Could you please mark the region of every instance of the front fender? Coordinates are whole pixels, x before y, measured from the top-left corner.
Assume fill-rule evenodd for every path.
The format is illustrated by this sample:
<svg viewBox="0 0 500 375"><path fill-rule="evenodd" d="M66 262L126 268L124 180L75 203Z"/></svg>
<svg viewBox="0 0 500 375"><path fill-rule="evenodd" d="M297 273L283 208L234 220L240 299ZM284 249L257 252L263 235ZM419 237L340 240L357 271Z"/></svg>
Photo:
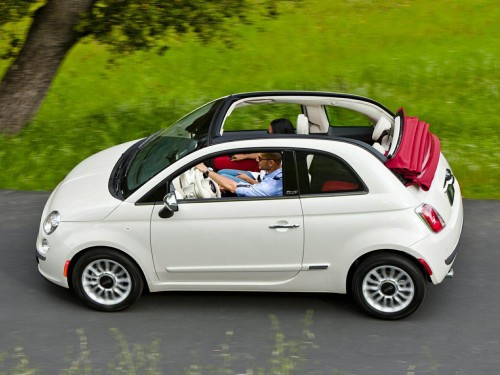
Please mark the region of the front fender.
<svg viewBox="0 0 500 375"><path fill-rule="evenodd" d="M102 247L117 249L132 258L139 266L148 284L158 281L154 268L150 244L150 217L153 206L139 206L129 205L130 211L131 215L111 214L106 220L91 222L61 222L56 231L48 236L39 235L37 244L39 248L43 237L47 240L50 246L50 250L46 255L44 260L39 261L40 272L51 281L62 286L68 287L67 281L64 276L64 266L68 260L75 260L82 252L91 248Z"/></svg>

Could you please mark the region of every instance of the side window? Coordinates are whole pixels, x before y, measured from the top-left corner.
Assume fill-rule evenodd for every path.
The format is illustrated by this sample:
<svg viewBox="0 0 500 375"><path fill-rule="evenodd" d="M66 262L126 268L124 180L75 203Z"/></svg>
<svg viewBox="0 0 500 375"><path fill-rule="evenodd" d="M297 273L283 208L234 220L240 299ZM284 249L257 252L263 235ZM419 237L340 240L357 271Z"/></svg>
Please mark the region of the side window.
<svg viewBox="0 0 500 375"><path fill-rule="evenodd" d="M211 167L214 173L204 175L194 168L181 170L174 177L169 187L170 192L175 191L178 200L193 200L217 198L266 198L298 195L298 189L296 179L294 156L293 151L283 150L267 150L252 149L250 150L238 150L237 152L220 155L215 155L202 161L206 167Z"/></svg>
<svg viewBox="0 0 500 375"><path fill-rule="evenodd" d="M358 127L364 127L373 126L375 123L363 114L346 108L331 106L325 106L326 111L330 125L331 126L339 126L343 127L347 126Z"/></svg>
<svg viewBox="0 0 500 375"><path fill-rule="evenodd" d="M346 162L339 158L329 154L309 152L297 152L297 157L299 177L299 182L301 195L308 194L324 194L354 192L362 192L366 190L365 186L355 172Z"/></svg>
<svg viewBox="0 0 500 375"><path fill-rule="evenodd" d="M250 150L238 150L229 154L215 155L203 161L206 166L210 166L219 175L245 183L238 175L242 173L255 180L254 183L262 183L266 170L266 166L270 166L269 159L265 157L271 157L276 154L281 154L281 162L282 172L277 174L273 179L266 182L265 187L261 186L259 190L260 194L252 195L240 195L230 191L220 184L220 180L213 174L207 178L201 173L195 170L194 166L185 167L172 176L170 181L163 181L138 201L142 204L153 203L161 203L165 195L170 192L175 192L178 201L187 200L216 199L224 198L245 197L263 198L288 196L298 196L297 177L294 152L290 150L264 150L252 149ZM247 155L248 159L232 160L234 155ZM256 159L257 154L264 157L263 162L259 164ZM279 195L269 194L277 187L280 191ZM274 186L269 187L269 183Z"/></svg>
<svg viewBox="0 0 500 375"><path fill-rule="evenodd" d="M248 105L234 109L230 116L225 120L224 127L224 131L253 130L267 130L272 120L279 118L286 118L289 120L295 125L298 114L302 113L300 105L295 104L254 104Z"/></svg>

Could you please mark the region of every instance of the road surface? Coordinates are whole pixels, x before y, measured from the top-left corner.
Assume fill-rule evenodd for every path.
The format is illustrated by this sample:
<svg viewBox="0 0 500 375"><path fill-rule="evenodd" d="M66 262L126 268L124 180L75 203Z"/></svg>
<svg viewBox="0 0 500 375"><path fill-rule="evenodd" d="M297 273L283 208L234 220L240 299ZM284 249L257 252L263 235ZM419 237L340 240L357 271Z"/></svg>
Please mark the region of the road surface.
<svg viewBox="0 0 500 375"><path fill-rule="evenodd" d="M85 308L69 291L46 282L38 273L35 260L35 241L42 210L49 194L45 192L0 191L0 373L10 371L19 361L22 354L29 360L28 368L34 368L44 374L56 374L70 367L76 358L81 361L73 364L83 372L84 366L91 366L94 373L117 373L130 373L130 363L140 366L138 359L130 361L142 345L148 357L147 364L158 367L164 374L182 374L190 368L201 373L243 374L249 369L264 369L271 374L273 357L284 367L285 359L299 367L295 374L379 374L383 375L460 374L499 374L500 367L500 201L479 201L465 200L465 225L455 266L455 277L437 286L429 286L425 300L417 312L402 321L381 321L366 316L357 309L348 297L339 295L313 294L239 293L164 293L145 295L130 309L120 313L101 313ZM146 373L143 367L136 373Z"/></svg>

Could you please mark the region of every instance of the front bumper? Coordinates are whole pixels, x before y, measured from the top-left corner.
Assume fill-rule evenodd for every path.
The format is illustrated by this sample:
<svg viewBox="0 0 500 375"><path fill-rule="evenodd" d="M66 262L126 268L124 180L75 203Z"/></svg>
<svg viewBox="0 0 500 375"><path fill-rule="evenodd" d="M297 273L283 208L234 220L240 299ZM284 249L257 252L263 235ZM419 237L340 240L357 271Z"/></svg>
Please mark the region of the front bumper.
<svg viewBox="0 0 500 375"><path fill-rule="evenodd" d="M41 243L44 237L39 233L36 244L36 260L38 264L38 269L40 273L44 278L53 283L66 288L69 288L68 281L66 277L64 277L64 269L65 259L59 255L58 256L57 251L50 250L52 251L46 256L40 252ZM54 235L52 233L51 237ZM50 259L48 259L50 254Z"/></svg>

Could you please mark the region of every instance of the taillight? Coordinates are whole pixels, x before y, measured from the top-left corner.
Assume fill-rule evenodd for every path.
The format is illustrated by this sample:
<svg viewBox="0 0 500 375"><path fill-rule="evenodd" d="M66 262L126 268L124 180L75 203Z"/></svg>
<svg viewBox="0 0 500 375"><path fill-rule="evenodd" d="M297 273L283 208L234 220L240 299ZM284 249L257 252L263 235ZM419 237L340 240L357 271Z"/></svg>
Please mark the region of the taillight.
<svg viewBox="0 0 500 375"><path fill-rule="evenodd" d="M435 208L428 204L422 204L421 206L417 207L416 212L421 218L428 226L432 230L437 233L441 231L445 226L445 221L439 213Z"/></svg>

